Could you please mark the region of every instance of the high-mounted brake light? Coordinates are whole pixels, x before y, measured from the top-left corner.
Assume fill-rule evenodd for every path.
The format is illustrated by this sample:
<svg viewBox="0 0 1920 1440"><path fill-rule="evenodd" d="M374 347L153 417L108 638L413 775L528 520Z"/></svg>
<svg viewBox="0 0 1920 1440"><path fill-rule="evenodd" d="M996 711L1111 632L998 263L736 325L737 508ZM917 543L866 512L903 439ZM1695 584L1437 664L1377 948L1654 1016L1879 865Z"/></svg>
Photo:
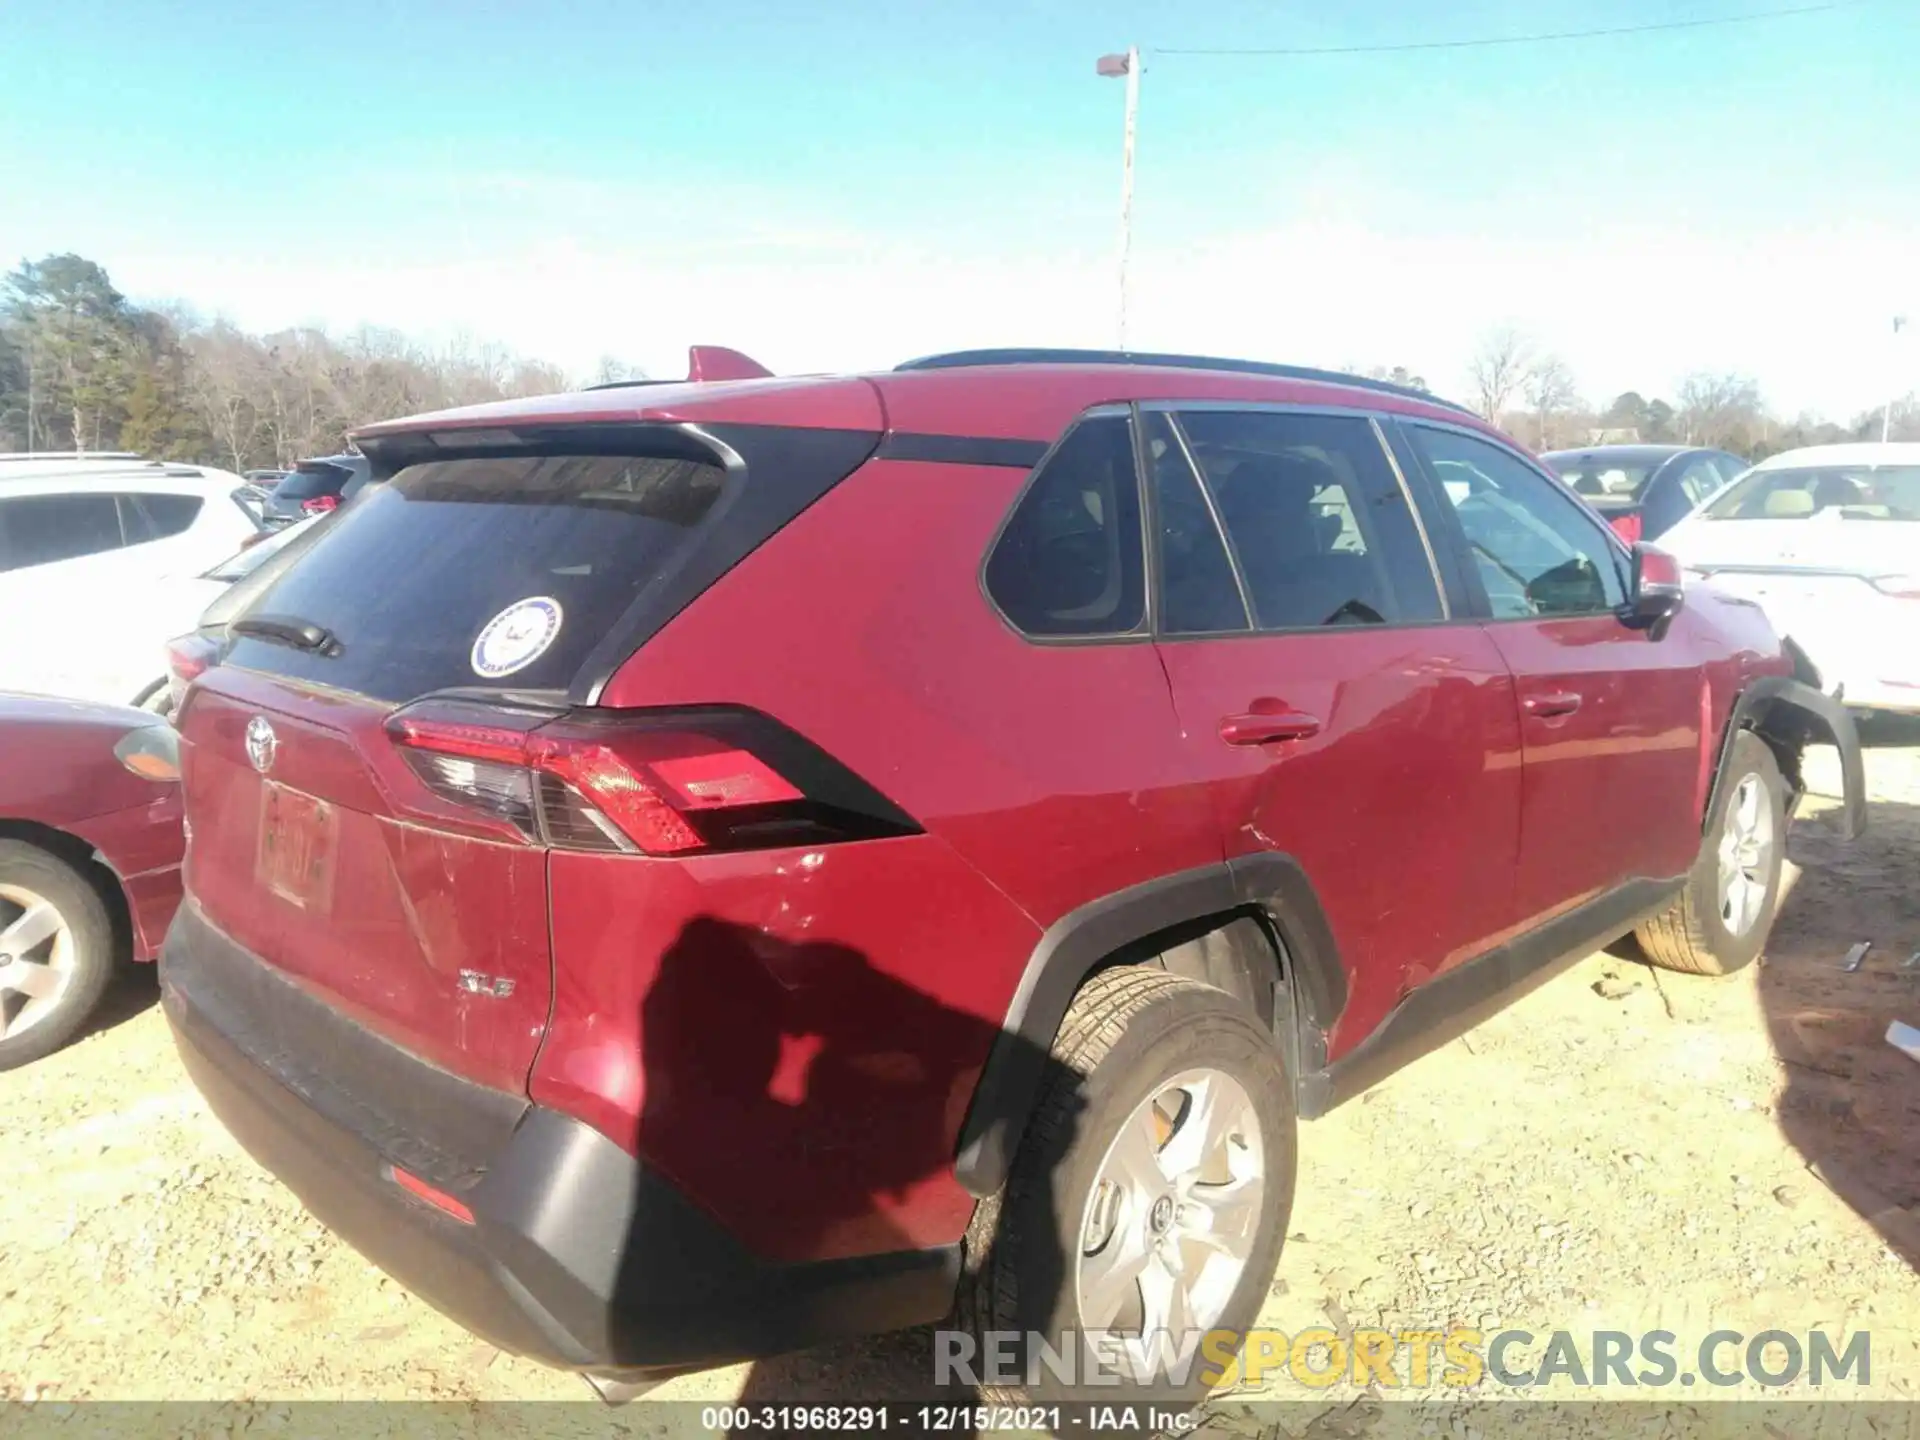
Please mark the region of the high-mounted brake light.
<svg viewBox="0 0 1920 1440"><path fill-rule="evenodd" d="M338 495L320 495L302 501L300 508L306 515L318 515L330 512L337 508L340 502Z"/></svg>
<svg viewBox="0 0 1920 1440"><path fill-rule="evenodd" d="M526 839L560 848L670 855L907 834L917 827L823 756L819 769L838 796L811 794L754 745L749 732L781 736L773 722L741 712L694 715L553 716L490 709L461 702L429 703L392 716L387 732L422 782L438 797L506 824ZM805 743L786 735L786 748Z"/></svg>

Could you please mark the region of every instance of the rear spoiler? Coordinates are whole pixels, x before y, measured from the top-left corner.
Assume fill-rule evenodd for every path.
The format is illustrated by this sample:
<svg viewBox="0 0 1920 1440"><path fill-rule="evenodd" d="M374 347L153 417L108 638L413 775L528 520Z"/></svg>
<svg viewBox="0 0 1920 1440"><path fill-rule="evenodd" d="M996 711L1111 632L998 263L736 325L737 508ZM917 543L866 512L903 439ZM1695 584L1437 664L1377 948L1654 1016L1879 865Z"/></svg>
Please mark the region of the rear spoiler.
<svg viewBox="0 0 1920 1440"><path fill-rule="evenodd" d="M695 345L689 349L688 373L684 381L648 379L644 378L605 382L585 387L589 390L602 390L650 385L770 378L773 372L739 351L724 347Z"/></svg>

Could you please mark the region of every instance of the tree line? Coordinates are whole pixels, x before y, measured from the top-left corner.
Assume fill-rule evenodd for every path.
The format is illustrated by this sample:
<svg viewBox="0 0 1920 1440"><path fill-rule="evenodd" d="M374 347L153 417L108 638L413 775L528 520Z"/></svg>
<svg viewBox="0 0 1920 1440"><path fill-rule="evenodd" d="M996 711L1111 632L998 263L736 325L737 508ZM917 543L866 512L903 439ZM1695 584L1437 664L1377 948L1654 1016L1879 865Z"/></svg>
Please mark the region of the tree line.
<svg viewBox="0 0 1920 1440"><path fill-rule="evenodd" d="M1764 402L1757 380L1738 373L1695 372L1682 380L1672 402L1629 390L1602 407L1583 401L1569 366L1529 334L1503 326L1482 335L1468 367L1476 411L1537 451L1624 442L1689 444L1722 449L1756 462L1780 451L1806 446L1881 439L1884 427L1889 440L1920 440L1920 398L1913 394L1860 411L1845 425L1805 411L1790 419L1774 414Z"/></svg>
<svg viewBox="0 0 1920 1440"><path fill-rule="evenodd" d="M355 427L408 413L569 389L575 380L551 363L518 356L502 345L461 341L436 350L418 345L396 331L368 326L339 337L310 326L260 336L222 320L204 321L182 308L137 306L116 290L103 266L76 254L62 254L22 263L0 282L0 450L131 451L155 458L198 462L235 470L283 468L300 459L339 452ZM590 380L640 379L640 371L608 358Z"/></svg>
<svg viewBox="0 0 1920 1440"><path fill-rule="evenodd" d="M135 305L114 287L104 267L76 254L23 262L0 282L0 450L120 450L241 470L283 468L302 458L338 452L357 426L410 413L571 388L578 381L553 364L519 356L502 345L464 341L429 350L394 330L366 326L338 338L314 326L253 335L224 320L204 321L181 307ZM1697 444L1725 449L1754 460L1795 446L1880 438L1884 409L1862 410L1846 425L1806 413L1789 420L1770 412L1754 379L1738 374L1695 373L1683 380L1672 402L1629 390L1602 407L1583 401L1569 365L1529 335L1504 326L1483 334L1468 365L1471 400L1477 411L1537 451L1625 440ZM1920 401L1912 393L1892 406L1889 438L1920 440ZM1426 378L1399 366L1370 368L1375 377L1427 391ZM640 370L607 357L588 381L642 378Z"/></svg>

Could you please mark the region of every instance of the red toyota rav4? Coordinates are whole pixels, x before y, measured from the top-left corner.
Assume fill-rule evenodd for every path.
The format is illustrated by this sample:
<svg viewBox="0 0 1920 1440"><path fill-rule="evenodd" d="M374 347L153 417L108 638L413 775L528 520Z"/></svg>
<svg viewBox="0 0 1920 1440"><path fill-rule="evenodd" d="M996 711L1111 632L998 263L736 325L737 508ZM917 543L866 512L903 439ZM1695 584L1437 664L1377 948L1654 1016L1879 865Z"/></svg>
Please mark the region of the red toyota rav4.
<svg viewBox="0 0 1920 1440"><path fill-rule="evenodd" d="M1696 590L1658 550L1632 549L1533 460L1467 413L1421 394L1325 372L1187 357L1016 351L943 356L860 378L775 379L732 352L695 350L692 381L603 388L382 423L356 438L384 477L246 611L183 705L189 892L163 956L164 999L187 1066L227 1126L324 1221L421 1296L503 1347L612 1382L644 1379L960 1313L981 1329L1132 1338L1251 1325L1287 1234L1296 1127L1465 1029L1570 961L1633 931L1654 963L1718 974L1751 962L1769 930L1805 742L1840 747L1850 829L1864 816L1853 728L1752 604Z"/></svg>

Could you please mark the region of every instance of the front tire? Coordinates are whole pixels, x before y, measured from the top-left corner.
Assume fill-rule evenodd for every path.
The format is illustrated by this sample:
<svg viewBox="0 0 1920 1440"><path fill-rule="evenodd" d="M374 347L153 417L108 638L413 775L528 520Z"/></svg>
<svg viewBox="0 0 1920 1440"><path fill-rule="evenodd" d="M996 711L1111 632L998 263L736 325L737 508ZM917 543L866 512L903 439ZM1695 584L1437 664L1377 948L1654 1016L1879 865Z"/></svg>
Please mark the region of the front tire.
<svg viewBox="0 0 1920 1440"><path fill-rule="evenodd" d="M1736 735L1699 857L1680 896L1668 910L1635 931L1643 952L1652 963L1671 970L1700 975L1728 975L1744 968L1759 955L1771 930L1778 901L1786 838L1785 787L1777 761L1766 743L1749 731Z"/></svg>
<svg viewBox="0 0 1920 1440"><path fill-rule="evenodd" d="M101 895L89 881L67 863L37 846L15 841L0 841L0 1072L25 1065L66 1045L92 1017L115 971L116 944L113 926Z"/></svg>
<svg viewBox="0 0 1920 1440"><path fill-rule="evenodd" d="M982 1361L1012 1345L1020 1374L981 1374L989 1390L1033 1400L1152 1398L1192 1405L1206 1393L1208 1373L1237 1351L1266 1296L1288 1226L1296 1171L1295 1114L1291 1087L1274 1040L1244 1005L1220 990L1155 969L1127 966L1100 973L1080 990L1052 1047L1049 1075L1003 1193L982 1205L968 1238L969 1273L961 1308ZM1034 1335L1075 1368L1067 1370L1028 1344ZM1089 1362L1122 1381L1087 1381Z"/></svg>

